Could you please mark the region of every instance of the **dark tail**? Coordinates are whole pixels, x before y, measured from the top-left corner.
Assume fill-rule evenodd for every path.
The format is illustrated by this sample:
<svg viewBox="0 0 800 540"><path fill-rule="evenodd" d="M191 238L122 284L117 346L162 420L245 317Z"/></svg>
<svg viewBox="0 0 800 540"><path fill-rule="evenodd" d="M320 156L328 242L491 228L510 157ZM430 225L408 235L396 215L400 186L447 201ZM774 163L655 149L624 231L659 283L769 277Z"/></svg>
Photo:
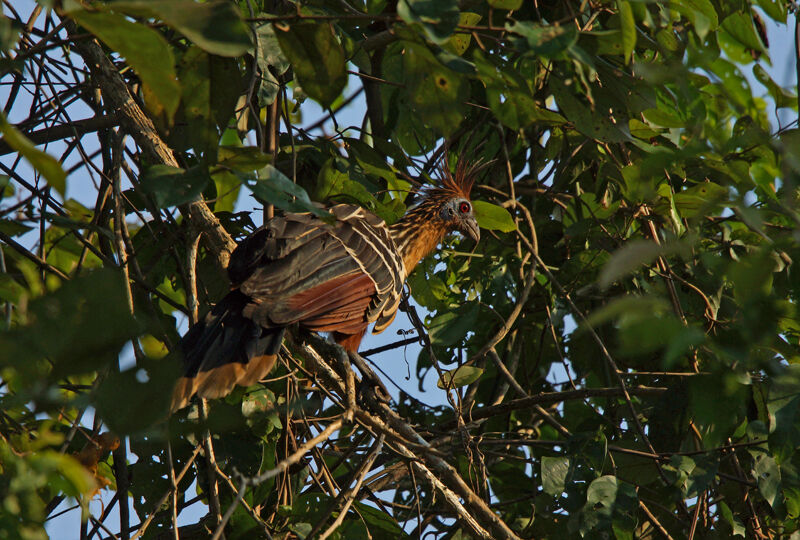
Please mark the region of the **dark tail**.
<svg viewBox="0 0 800 540"><path fill-rule="evenodd" d="M171 410L175 411L185 406L195 394L205 398L217 398L227 395L237 385L246 386L253 385L271 371L282 343L284 328L264 328L242 315L242 309L250 302L247 296L236 290L230 293L209 312L204 319L191 327L181 341L184 363L184 376L178 380L172 398Z"/></svg>

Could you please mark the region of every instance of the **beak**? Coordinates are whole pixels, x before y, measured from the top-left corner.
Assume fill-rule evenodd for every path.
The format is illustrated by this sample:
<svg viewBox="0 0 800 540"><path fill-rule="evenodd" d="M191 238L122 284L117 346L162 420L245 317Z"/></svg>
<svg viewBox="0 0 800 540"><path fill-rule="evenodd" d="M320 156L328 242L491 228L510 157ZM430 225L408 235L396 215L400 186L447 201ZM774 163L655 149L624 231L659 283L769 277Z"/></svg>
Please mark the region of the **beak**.
<svg viewBox="0 0 800 540"><path fill-rule="evenodd" d="M463 231L467 234L477 243L479 242L480 238L480 231L477 222L474 218L472 218L465 221Z"/></svg>

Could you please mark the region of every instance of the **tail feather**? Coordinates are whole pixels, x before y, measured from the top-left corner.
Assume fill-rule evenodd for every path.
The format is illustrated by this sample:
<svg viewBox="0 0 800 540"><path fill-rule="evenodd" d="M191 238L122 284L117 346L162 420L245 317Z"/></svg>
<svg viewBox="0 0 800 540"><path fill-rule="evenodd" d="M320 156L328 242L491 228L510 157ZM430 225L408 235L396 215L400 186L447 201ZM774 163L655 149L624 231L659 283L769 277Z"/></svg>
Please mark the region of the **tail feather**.
<svg viewBox="0 0 800 540"><path fill-rule="evenodd" d="M212 309L204 319L193 326L183 338L181 344L184 360L184 376L179 379L173 392L171 408L173 412L187 405L195 394L205 398L216 398L226 396L236 385L250 386L268 374L274 366L284 333L284 327L264 328L242 315L242 311L249 301L248 297L237 290L230 293Z"/></svg>

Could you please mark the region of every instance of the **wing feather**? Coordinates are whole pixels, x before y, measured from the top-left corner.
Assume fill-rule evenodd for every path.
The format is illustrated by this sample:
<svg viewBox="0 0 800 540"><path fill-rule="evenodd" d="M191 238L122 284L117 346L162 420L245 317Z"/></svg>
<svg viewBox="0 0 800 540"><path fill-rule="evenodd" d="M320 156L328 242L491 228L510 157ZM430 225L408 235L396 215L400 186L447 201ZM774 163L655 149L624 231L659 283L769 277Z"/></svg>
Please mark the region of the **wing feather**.
<svg viewBox="0 0 800 540"><path fill-rule="evenodd" d="M232 256L229 271L240 291L252 299L243 311L244 316L265 327L282 326L299 323L313 330L337 331L346 333L363 332L364 325L377 321L383 327L387 326L398 306L405 277L402 260L384 222L361 207L350 205L336 205L330 211L338 218L334 224L329 224L310 214L291 214L274 219L243 242Z"/></svg>

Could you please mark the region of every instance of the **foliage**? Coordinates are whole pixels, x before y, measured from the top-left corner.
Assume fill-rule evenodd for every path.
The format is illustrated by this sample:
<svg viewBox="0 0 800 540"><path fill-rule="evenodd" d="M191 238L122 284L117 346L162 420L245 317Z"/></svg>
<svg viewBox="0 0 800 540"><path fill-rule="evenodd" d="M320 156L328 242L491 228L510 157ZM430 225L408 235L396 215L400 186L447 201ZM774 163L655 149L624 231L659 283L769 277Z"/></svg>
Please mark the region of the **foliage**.
<svg viewBox="0 0 800 540"><path fill-rule="evenodd" d="M5 316L0 341L0 537L42 538L46 520L76 499L82 509L81 537L93 536L113 511L120 514L118 537L158 538L180 523L181 538L202 537L223 526L227 538L366 538L403 537L670 538L789 537L800 531L800 280L796 277L800 251L800 129L778 121L798 112L797 91L770 78L767 32L791 16L783 0L563 1L479 0L149 1L43 2L9 8L0 23L4 116L0 114L0 298ZM331 219L316 203L356 202L392 223L414 202L413 182L426 182L440 157L487 162L472 196L484 234L479 246L451 237L408 278L423 347L407 389L424 387L435 407L403 394L389 406L361 393L351 402L338 351L294 331L270 380L167 418L168 395L180 364L174 352L186 321L202 314L229 287L220 269L228 255L212 238L239 239L261 222L261 214L241 210L252 197L276 211L310 211ZM377 361L400 362L404 339ZM120 447L102 444L107 429L128 440ZM100 512L88 504L94 496L108 503ZM365 102L355 121L347 105Z"/></svg>

